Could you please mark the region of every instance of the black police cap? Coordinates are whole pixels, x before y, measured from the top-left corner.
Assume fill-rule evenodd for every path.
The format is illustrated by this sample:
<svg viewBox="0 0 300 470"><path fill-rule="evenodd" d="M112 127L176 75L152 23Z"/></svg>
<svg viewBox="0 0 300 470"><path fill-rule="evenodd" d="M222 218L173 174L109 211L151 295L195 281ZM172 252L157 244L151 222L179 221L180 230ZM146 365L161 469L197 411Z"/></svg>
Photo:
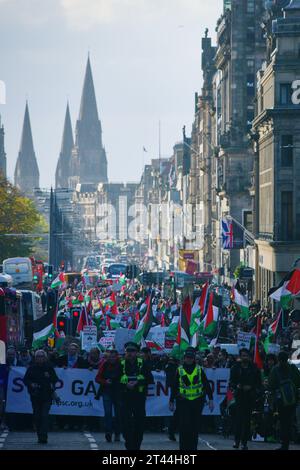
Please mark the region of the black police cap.
<svg viewBox="0 0 300 470"><path fill-rule="evenodd" d="M128 342L124 345L125 351L130 350L132 350L139 351L139 347L136 343L132 342Z"/></svg>
<svg viewBox="0 0 300 470"><path fill-rule="evenodd" d="M193 347L189 347L185 350L184 355L184 356L191 357L195 357L196 355L196 351Z"/></svg>

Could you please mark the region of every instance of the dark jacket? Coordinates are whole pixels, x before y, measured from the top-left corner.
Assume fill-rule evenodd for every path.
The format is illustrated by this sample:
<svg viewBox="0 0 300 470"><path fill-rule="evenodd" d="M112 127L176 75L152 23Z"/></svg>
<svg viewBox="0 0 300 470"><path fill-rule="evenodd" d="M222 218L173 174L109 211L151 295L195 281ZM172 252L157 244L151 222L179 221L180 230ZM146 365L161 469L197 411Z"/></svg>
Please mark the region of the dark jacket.
<svg viewBox="0 0 300 470"><path fill-rule="evenodd" d="M230 369L230 382L229 380L230 388L233 390L235 398L237 401L241 400L249 403L254 404L255 400L257 396L261 391L262 386L261 375L260 371L255 364L249 363L247 368L241 367L241 363L237 363ZM247 391L243 390L244 385L252 387Z"/></svg>
<svg viewBox="0 0 300 470"><path fill-rule="evenodd" d="M165 367L166 379L166 386L170 388L174 385L176 377L177 369L178 369L178 365L174 363L169 362Z"/></svg>
<svg viewBox="0 0 300 470"><path fill-rule="evenodd" d="M174 402L176 398L176 400L184 400L184 398L179 396L179 368L177 368L175 379L171 388L171 391L170 402ZM213 395L211 387L203 368L201 368L201 379L203 387L203 398L208 395L209 400L213 400ZM196 366L196 364L189 365L183 364L183 367L185 371L189 374L191 374L194 370Z"/></svg>
<svg viewBox="0 0 300 470"><path fill-rule="evenodd" d="M269 387L272 392L276 392L280 387L282 381L291 380L295 388L295 392L296 396L300 393L298 391L300 388L300 372L297 367L293 364L286 364L286 367L284 367L277 365L272 368L268 378L268 383Z"/></svg>
<svg viewBox="0 0 300 470"><path fill-rule="evenodd" d="M115 393L119 388L120 380L122 373L121 365L119 360L116 364L112 364L107 361L102 361L99 366L98 372L96 376L95 381L101 385L101 391L108 394L111 393ZM110 384L106 381L110 380L111 382Z"/></svg>
<svg viewBox="0 0 300 470"><path fill-rule="evenodd" d="M52 399L55 384L59 380L53 367L48 363L41 365L31 365L27 370L23 379L24 384L28 389L31 399L32 399L44 402L51 401ZM31 385L35 383L39 386L37 388L33 388Z"/></svg>

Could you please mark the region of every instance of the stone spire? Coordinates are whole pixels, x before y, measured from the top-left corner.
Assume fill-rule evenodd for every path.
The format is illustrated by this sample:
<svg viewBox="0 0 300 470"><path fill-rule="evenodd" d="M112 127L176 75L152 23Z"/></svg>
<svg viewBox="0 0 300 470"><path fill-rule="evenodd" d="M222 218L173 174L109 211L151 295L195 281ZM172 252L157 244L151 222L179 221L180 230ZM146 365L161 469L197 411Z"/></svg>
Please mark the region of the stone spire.
<svg viewBox="0 0 300 470"><path fill-rule="evenodd" d="M0 117L0 173L5 177L7 176L6 171L6 155L4 145L4 135L5 137L4 127L1 123L1 115Z"/></svg>
<svg viewBox="0 0 300 470"><path fill-rule="evenodd" d="M68 102L66 110L62 140L61 150L60 152L56 170L56 188L68 188L68 179L71 175L71 168L72 150L74 146L74 142L69 106Z"/></svg>
<svg viewBox="0 0 300 470"><path fill-rule="evenodd" d="M29 194L33 194L33 189L39 187L39 171L37 162L34 150L31 127L29 114L28 103L26 102L25 114L24 118L22 134L20 148L14 174L15 184L23 193Z"/></svg>
<svg viewBox="0 0 300 470"><path fill-rule="evenodd" d="M72 179L71 186L74 186L74 182L91 183L107 182L107 164L106 153L102 143L102 130L101 123L99 119L95 92L90 61L90 58L88 57L82 94L80 108L79 117L76 124L75 146L72 155Z"/></svg>
<svg viewBox="0 0 300 470"><path fill-rule="evenodd" d="M80 121L91 122L99 120L98 113L97 105L94 86L91 67L90 58L88 57L82 94L80 107L79 118Z"/></svg>

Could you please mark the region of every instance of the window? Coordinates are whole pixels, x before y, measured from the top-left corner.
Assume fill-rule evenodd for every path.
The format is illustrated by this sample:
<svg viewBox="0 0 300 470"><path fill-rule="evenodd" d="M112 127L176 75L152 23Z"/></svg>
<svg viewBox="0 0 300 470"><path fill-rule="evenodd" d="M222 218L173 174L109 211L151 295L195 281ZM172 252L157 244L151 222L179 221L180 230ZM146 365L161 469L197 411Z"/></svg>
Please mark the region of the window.
<svg viewBox="0 0 300 470"><path fill-rule="evenodd" d="M254 13L255 11L255 0L247 0L247 13Z"/></svg>
<svg viewBox="0 0 300 470"><path fill-rule="evenodd" d="M281 138L281 166L284 167L292 167L293 165L293 135L282 135Z"/></svg>
<svg viewBox="0 0 300 470"><path fill-rule="evenodd" d="M280 105L288 105L292 103L291 100L292 89L290 83L283 83L285 84L280 84Z"/></svg>
<svg viewBox="0 0 300 470"><path fill-rule="evenodd" d="M248 211L247 210L243 211L243 225L246 229L247 230L251 233L253 232L253 216L252 211Z"/></svg>
<svg viewBox="0 0 300 470"><path fill-rule="evenodd" d="M293 191L285 191L281 193L281 241L289 241L293 240Z"/></svg>
<svg viewBox="0 0 300 470"><path fill-rule="evenodd" d="M247 77L247 96L250 97L254 97L254 83L255 79L254 74L248 74Z"/></svg>
<svg viewBox="0 0 300 470"><path fill-rule="evenodd" d="M247 29L247 36L246 41L247 39L247 45L252 45L255 41L255 34L254 27L250 26L248 26Z"/></svg>
<svg viewBox="0 0 300 470"><path fill-rule="evenodd" d="M224 0L224 11L228 10L226 9L231 9L231 0Z"/></svg>

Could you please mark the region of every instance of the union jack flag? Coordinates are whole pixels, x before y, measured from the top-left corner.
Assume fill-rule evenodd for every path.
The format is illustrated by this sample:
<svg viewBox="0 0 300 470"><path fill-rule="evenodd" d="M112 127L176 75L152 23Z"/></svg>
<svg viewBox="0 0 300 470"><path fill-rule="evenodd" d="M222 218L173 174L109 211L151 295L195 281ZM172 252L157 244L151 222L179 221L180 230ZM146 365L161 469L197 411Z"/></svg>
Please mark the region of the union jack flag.
<svg viewBox="0 0 300 470"><path fill-rule="evenodd" d="M232 249L233 247L233 222L229 220L225 219L222 219L222 245L223 249Z"/></svg>

